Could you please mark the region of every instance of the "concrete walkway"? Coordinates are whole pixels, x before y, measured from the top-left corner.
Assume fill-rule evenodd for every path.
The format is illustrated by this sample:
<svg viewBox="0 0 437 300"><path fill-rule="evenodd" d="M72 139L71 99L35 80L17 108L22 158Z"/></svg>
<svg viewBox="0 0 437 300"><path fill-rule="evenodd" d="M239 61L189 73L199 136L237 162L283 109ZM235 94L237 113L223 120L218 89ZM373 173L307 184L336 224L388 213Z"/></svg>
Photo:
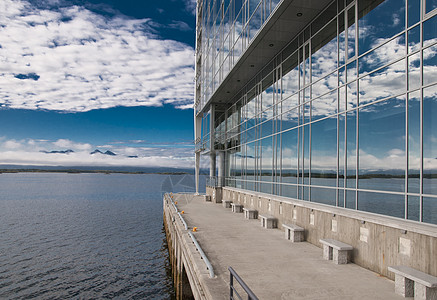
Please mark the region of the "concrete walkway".
<svg viewBox="0 0 437 300"><path fill-rule="evenodd" d="M199 228L195 234L196 238L212 264L217 277L209 288L215 299L229 299L229 275L228 266L232 266L257 296L261 299L404 299L394 293L394 282L388 279L354 264L336 265L331 261L322 260L322 249L306 242L298 243L293 243L284 238L284 232L278 229L265 229L261 227L259 220L245 220L242 213L233 213L219 204L204 201L197 197L189 195L175 195L178 208L184 211L184 217L190 229L195 226Z"/></svg>

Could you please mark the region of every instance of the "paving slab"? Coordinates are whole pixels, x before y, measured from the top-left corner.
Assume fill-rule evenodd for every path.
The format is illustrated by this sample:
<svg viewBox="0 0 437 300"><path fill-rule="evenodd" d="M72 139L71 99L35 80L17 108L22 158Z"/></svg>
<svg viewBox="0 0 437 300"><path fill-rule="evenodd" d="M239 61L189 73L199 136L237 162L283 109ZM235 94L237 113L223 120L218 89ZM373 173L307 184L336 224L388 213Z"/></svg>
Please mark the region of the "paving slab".
<svg viewBox="0 0 437 300"><path fill-rule="evenodd" d="M323 249L307 242L294 243L284 238L284 232L279 229L268 229L262 228L258 219L245 219L242 214L232 213L230 208L225 208L220 204L205 201L200 198L187 194L176 194L175 198L178 208L184 211L184 218L190 228L197 227L197 231L193 233L213 266L217 278L213 279L214 284L208 287L216 299L229 299L229 265L233 268L260 299L405 299L394 292L394 281L351 263L344 265L336 265L331 261L323 260Z"/></svg>

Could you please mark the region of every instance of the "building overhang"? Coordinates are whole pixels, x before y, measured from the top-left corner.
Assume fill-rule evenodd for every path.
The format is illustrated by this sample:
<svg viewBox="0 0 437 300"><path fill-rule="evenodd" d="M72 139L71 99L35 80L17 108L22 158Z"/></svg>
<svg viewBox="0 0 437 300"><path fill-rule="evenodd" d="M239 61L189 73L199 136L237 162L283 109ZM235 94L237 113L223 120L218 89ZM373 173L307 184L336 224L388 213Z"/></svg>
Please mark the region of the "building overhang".
<svg viewBox="0 0 437 300"><path fill-rule="evenodd" d="M249 46L199 113L207 112L212 104L225 105L231 105L235 95L281 51L290 42L323 10L333 1L331 0L282 0L278 5L267 21L254 38Z"/></svg>

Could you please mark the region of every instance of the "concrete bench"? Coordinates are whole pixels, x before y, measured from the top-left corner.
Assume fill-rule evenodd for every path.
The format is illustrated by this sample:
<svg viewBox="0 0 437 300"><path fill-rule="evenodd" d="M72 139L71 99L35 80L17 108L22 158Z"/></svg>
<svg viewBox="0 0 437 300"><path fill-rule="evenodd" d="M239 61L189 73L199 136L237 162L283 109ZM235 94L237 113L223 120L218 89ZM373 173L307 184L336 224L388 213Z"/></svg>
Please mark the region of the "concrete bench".
<svg viewBox="0 0 437 300"><path fill-rule="evenodd" d="M265 228L271 229L272 228L277 228L277 218L273 217L275 216L267 215L259 215L259 217L261 221L261 226Z"/></svg>
<svg viewBox="0 0 437 300"><path fill-rule="evenodd" d="M321 239L319 240L323 245L323 258L327 260L332 260L337 264L347 264L348 262L348 251L353 250L352 246L336 240L332 239Z"/></svg>
<svg viewBox="0 0 437 300"><path fill-rule="evenodd" d="M405 266L392 266L387 268L389 271L395 273L395 293L396 293L404 297L413 297L417 300L433 299L437 299L437 277L430 275L409 267Z"/></svg>
<svg viewBox="0 0 437 300"><path fill-rule="evenodd" d="M230 200L222 200L222 204L224 208L231 208L231 205L232 201Z"/></svg>
<svg viewBox="0 0 437 300"><path fill-rule="evenodd" d="M231 203L232 211L234 213L242 213L243 211L243 205L234 203Z"/></svg>
<svg viewBox="0 0 437 300"><path fill-rule="evenodd" d="M304 230L302 227L292 224L284 224L281 226L285 228L285 238L292 241L293 242L300 242L304 241Z"/></svg>
<svg viewBox="0 0 437 300"><path fill-rule="evenodd" d="M243 208L244 216L245 219L257 219L258 217L258 211L254 209Z"/></svg>

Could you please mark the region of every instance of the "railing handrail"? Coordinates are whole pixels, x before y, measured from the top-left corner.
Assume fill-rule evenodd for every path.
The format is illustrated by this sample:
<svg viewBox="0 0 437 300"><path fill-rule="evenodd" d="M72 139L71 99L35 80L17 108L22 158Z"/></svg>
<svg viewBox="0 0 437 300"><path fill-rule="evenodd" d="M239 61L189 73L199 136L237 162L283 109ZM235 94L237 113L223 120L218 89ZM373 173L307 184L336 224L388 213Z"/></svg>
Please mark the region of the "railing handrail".
<svg viewBox="0 0 437 300"><path fill-rule="evenodd" d="M209 270L209 274L210 278L214 278L214 271L212 266L207 257L198 243L194 236L191 232L188 232L188 233L196 247L201 256L204 261L206 265L208 270Z"/></svg>
<svg viewBox="0 0 437 300"><path fill-rule="evenodd" d="M174 207L175 211L178 215L180 219L184 226L185 230L188 230L188 228L187 224L180 213L172 198L167 194L169 193L166 193L165 196L169 198L173 207Z"/></svg>
<svg viewBox="0 0 437 300"><path fill-rule="evenodd" d="M178 215L184 226L185 230L188 230L188 228L187 224L180 213L181 212L177 212Z"/></svg>
<svg viewBox="0 0 437 300"><path fill-rule="evenodd" d="M248 296L248 300L258 300L258 298L253 292L242 279L230 265L228 268L228 269L230 273L230 299L233 300L233 292L235 291L240 298L241 300L241 298L238 293L234 290L233 283L233 277L235 277L238 282L247 294Z"/></svg>

